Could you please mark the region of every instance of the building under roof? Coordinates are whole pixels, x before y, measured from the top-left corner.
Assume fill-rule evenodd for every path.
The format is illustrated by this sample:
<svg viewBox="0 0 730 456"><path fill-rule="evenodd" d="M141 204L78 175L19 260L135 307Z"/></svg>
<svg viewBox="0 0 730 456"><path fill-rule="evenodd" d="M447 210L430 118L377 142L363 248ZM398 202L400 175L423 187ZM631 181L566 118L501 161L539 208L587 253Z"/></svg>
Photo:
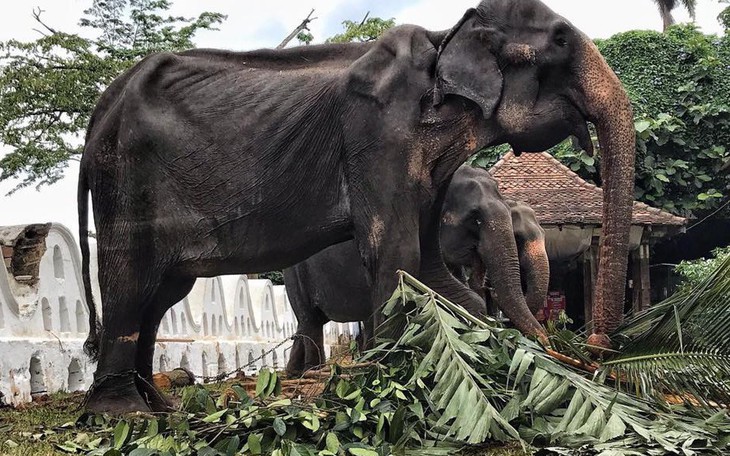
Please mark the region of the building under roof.
<svg viewBox="0 0 730 456"><path fill-rule="evenodd" d="M598 258L598 243L601 233L603 190L583 180L574 172L547 153L525 153L517 156L510 151L491 168L490 172L499 183L500 192L507 198L525 202L535 210L538 220L546 232L546 246L551 264L551 290L553 294L562 293L569 315L574 319L590 321ZM630 240L629 273L627 283L627 310L638 310L648 307L651 302L651 286L649 266L649 246L661 239L685 231L686 219L639 202L634 202Z"/></svg>

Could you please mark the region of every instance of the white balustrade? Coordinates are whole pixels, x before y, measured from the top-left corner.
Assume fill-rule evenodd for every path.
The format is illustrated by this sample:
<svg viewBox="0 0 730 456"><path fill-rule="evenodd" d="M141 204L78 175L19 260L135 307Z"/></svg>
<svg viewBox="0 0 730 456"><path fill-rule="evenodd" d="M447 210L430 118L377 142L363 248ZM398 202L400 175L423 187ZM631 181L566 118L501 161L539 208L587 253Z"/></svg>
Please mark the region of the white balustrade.
<svg viewBox="0 0 730 456"><path fill-rule="evenodd" d="M91 385L95 366L84 354L82 348L88 329L88 314L82 284L80 255L75 240L67 228L53 223L46 239L46 251L41 258L37 283L32 285L19 281L8 272L4 264L0 265L0 392L5 402L15 405L31 400L33 393L85 390ZM159 328L154 361L154 371L164 371L183 366L197 375L214 376L232 371L252 362L295 333L297 325L284 286L274 286L269 280L249 279L244 275L230 275L197 280L191 292L164 315ZM250 374L264 365L282 369L289 359L290 341L247 368ZM325 327L326 351L342 335L356 335L357 324L328 323ZM92 289L98 306L100 301L96 276L95 246L91 238ZM11 236L17 227L0 227L0 235Z"/></svg>

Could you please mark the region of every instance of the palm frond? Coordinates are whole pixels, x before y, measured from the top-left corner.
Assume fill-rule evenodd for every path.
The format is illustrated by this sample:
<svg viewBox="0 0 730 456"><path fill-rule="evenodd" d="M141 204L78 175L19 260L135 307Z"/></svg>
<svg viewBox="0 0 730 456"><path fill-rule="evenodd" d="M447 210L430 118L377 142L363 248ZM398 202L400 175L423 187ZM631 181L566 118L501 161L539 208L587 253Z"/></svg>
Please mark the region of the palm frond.
<svg viewBox="0 0 730 456"><path fill-rule="evenodd" d="M681 0L681 1L683 5L687 10L693 20L696 18L696 0Z"/></svg>
<svg viewBox="0 0 730 456"><path fill-rule="evenodd" d="M639 396L659 398L669 395L673 398L712 409L730 405L730 310L730 256L709 275L692 288L682 290L666 300L633 317L617 330L616 338L625 342L619 354L603 364L603 369L614 372L618 379L627 382Z"/></svg>
<svg viewBox="0 0 730 456"><path fill-rule="evenodd" d="M602 383L603 377L593 378L555 359L537 343L522 336L517 331L503 328L496 322L479 320L402 271L398 288L386 307L386 315L405 325L397 341L382 344L379 350L386 353L384 365L392 365L408 353L415 367L409 368L408 388L418 388L425 397L424 409L430 409L425 419L435 435L447 436L460 442L479 443L488 438L492 440L520 439L530 444L548 446L556 452L584 446L622 451L626 454L665 454L697 451L706 454L720 454L717 444L724 436L722 428L728 426L728 416L716 416L712 422L684 413L669 412L663 405L646 401Z"/></svg>
<svg viewBox="0 0 730 456"><path fill-rule="evenodd" d="M465 333L472 337L462 337L459 332L463 333L470 328L436 303L436 297L431 295L411 324L420 329L409 340L409 344L423 349L425 353L411 380L412 383L433 373L434 386L431 390L430 398L441 415L437 421L435 426L447 426L447 435L453 436L457 439L472 444L483 442L490 436L501 440L501 436L507 435L512 439L519 439L519 434L500 414L491 401L498 396L498 392L491 383L481 376L472 366L485 361L477 350L468 343L474 339L474 333ZM490 337L486 332L483 337Z"/></svg>

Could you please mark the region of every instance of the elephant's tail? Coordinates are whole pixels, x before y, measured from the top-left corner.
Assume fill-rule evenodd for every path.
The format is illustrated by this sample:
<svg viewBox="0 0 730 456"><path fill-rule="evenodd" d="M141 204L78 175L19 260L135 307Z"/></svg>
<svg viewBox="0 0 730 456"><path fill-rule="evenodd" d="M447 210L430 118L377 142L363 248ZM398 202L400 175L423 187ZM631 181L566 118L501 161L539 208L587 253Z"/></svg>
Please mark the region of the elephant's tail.
<svg viewBox="0 0 730 456"><path fill-rule="evenodd" d="M84 345L84 352L93 360L97 360L99 352L99 334L101 330L101 325L97 317L96 308L92 292L90 273L90 258L88 236L89 238L88 225L88 201L89 187L86 168L82 159L80 169L77 198L79 221L79 235L82 258L82 276L86 302L89 313L89 333Z"/></svg>

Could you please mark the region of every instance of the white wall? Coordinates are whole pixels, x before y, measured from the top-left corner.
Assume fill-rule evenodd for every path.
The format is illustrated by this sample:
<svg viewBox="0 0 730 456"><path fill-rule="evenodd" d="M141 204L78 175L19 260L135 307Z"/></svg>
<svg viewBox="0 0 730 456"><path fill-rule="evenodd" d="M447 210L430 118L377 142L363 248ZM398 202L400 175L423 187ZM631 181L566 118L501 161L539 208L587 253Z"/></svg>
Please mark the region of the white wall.
<svg viewBox="0 0 730 456"><path fill-rule="evenodd" d="M34 288L20 284L0 264L0 390L6 403L17 404L30 401L32 393L86 390L91 383L95 366L83 353L82 348L88 329L88 315L81 278L80 255L73 237L67 228L54 223L46 240L47 249L40 263L39 282ZM198 375L214 376L241 367L296 333L296 321L283 286L273 286L269 280L250 280L244 275L198 279L189 295L170 309L164 317L159 330L154 363L154 371L185 367ZM290 341L254 365L253 371L265 365L283 369L289 358ZM355 325L330 323L325 328L325 344L336 343L338 336L354 334ZM92 277L95 277L95 247L92 243ZM95 285L95 300L99 304L98 289Z"/></svg>

